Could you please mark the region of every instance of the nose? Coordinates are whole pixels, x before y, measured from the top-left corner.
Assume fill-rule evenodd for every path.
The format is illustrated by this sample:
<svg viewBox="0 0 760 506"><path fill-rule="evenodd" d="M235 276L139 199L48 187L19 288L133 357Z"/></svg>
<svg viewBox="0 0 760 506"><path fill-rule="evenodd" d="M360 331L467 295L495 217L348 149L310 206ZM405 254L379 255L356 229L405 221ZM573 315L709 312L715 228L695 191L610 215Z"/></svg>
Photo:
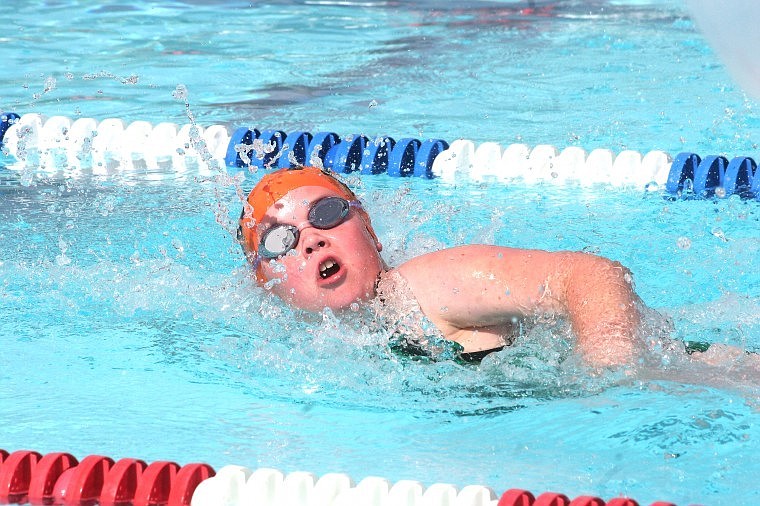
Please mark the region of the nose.
<svg viewBox="0 0 760 506"><path fill-rule="evenodd" d="M310 228L309 229L302 231L302 236L304 252L308 255L312 254L318 249L324 248L330 244L327 239L319 233L318 229Z"/></svg>

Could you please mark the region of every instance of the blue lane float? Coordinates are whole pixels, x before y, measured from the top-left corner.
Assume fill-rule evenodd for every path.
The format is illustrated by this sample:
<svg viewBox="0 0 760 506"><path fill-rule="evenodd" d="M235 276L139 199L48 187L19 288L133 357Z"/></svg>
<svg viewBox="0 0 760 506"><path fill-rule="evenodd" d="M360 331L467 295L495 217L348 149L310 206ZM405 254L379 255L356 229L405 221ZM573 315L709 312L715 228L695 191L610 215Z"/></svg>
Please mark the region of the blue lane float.
<svg viewBox="0 0 760 506"><path fill-rule="evenodd" d="M275 166L280 168L314 164L317 158L327 168L340 173L387 174L393 177L413 177L434 178L432 167L436 157L449 147L449 143L440 139L421 140L410 138L404 138L397 141L393 137L381 136L373 140L362 134L349 135L342 138L334 132L321 132L313 134L309 132L297 131L289 133L243 127L235 130L231 136L224 163L231 168L257 167L262 168Z"/></svg>
<svg viewBox="0 0 760 506"><path fill-rule="evenodd" d="M726 157L718 155L707 156L703 159L695 153L684 152L677 155L673 160L666 185L666 190L669 194L685 197L710 198L715 196L722 197L735 194L743 198L760 198L760 178L758 174L756 162L751 158L742 156L733 158L730 163Z"/></svg>
<svg viewBox="0 0 760 506"><path fill-rule="evenodd" d="M339 135L333 132L284 131L279 129L237 128L230 133L226 127L214 125L205 129L206 141L212 141L222 151L213 157L230 170L243 169L255 170L290 167L297 165L319 165L342 174L387 175L392 177L455 178L459 170L477 181L493 179L506 182L515 177L531 181L562 181L565 176L559 168L569 175L567 179L589 184L607 181L625 185L635 180L638 187L664 187L666 193L675 198L721 198L735 194L744 199L760 199L760 175L755 161L746 155L729 159L722 155L701 156L690 152L679 153L672 161L669 154L651 152L646 156L628 150L616 156L609 150L596 150L588 155L576 146L561 151L551 146L536 146L512 145L504 149L494 143L483 143L477 149L472 141L457 140L453 144L441 139L396 138L388 136L369 137L361 134ZM54 172L64 151L69 150L68 160L75 165L88 158L98 149L106 151L91 168L105 173L118 169L120 161L137 168L149 162L132 163L141 150L151 156L147 159L153 164L175 164L178 171L187 164L187 146L193 129L204 130L193 125L160 124L154 128L145 122L135 122L126 129L120 120L106 120L98 124L95 120L84 118L73 121L63 117L46 118L32 114L23 116L10 112L0 114L0 147L6 155L15 156L31 167L41 166L43 171ZM34 148L40 153L46 150L55 155L47 165L39 164ZM653 169L658 175L654 186L648 182ZM115 127L103 133L103 125ZM432 170L436 163L445 169Z"/></svg>
<svg viewBox="0 0 760 506"><path fill-rule="evenodd" d="M15 113L0 113L0 149L3 145L3 139L8 128L15 122L20 119L19 115Z"/></svg>

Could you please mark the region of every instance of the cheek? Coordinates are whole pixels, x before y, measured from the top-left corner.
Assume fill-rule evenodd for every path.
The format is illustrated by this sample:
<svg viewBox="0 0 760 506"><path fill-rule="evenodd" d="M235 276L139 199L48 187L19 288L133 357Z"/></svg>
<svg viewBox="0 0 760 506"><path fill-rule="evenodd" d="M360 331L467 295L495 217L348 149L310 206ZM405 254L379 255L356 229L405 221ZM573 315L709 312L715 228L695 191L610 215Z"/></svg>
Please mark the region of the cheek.
<svg viewBox="0 0 760 506"><path fill-rule="evenodd" d="M303 272L304 262L301 258L296 256L284 258L280 260L270 261L262 266L263 271L266 278L271 285L271 290L276 294L284 298L293 298L293 288L302 288L304 285L304 276Z"/></svg>

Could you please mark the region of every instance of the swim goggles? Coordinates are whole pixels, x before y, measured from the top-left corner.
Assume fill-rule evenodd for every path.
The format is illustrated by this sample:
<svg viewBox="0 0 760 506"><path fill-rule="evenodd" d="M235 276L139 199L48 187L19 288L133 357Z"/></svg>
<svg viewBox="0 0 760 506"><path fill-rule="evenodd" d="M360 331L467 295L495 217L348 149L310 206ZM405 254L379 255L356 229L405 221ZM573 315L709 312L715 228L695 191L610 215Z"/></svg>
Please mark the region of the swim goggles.
<svg viewBox="0 0 760 506"><path fill-rule="evenodd" d="M345 221L351 207L362 207L358 201L351 201L335 196L329 196L316 201L308 211L308 223L315 228L322 230L334 228ZM299 228L293 225L285 224L276 224L268 229L262 234L257 252L260 257L271 259L284 255L297 245L300 235Z"/></svg>

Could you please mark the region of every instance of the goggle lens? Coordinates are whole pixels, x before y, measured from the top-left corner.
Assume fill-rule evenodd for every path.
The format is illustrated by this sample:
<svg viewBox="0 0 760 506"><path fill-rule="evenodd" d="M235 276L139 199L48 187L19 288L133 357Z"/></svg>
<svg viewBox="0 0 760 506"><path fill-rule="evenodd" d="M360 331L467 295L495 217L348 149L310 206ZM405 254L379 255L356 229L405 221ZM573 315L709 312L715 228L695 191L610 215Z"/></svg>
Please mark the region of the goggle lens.
<svg viewBox="0 0 760 506"><path fill-rule="evenodd" d="M261 240L259 252L262 256L269 258L274 258L285 253L291 249L297 244L299 233L297 228L289 225L277 225L267 230Z"/></svg>
<svg viewBox="0 0 760 506"><path fill-rule="evenodd" d="M342 222L347 215L349 210L349 203L344 199L337 197L326 197L316 202L309 211L308 216L308 222L316 228L323 230L333 228Z"/></svg>

